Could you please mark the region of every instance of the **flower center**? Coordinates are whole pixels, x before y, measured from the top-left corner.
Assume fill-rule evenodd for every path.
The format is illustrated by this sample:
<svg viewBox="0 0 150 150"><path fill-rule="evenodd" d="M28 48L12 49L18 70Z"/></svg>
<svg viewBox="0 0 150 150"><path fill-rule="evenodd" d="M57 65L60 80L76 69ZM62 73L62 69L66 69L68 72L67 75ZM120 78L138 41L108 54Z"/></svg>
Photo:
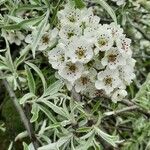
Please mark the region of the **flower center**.
<svg viewBox="0 0 150 150"><path fill-rule="evenodd" d="M74 33L73 32L69 32L67 34L69 40L73 35L74 37Z"/></svg>
<svg viewBox="0 0 150 150"><path fill-rule="evenodd" d="M115 62L117 57L117 55L115 54L110 54L108 57L108 61L111 62Z"/></svg>
<svg viewBox="0 0 150 150"><path fill-rule="evenodd" d="M84 57L85 53L85 51L82 47L78 47L78 50L77 48L76 53L79 59L82 59L80 58Z"/></svg>
<svg viewBox="0 0 150 150"><path fill-rule="evenodd" d="M68 67L70 68L68 68L70 72L75 73L77 69L78 68L74 65L76 64L69 64Z"/></svg>
<svg viewBox="0 0 150 150"><path fill-rule="evenodd" d="M74 16L70 16L69 18L68 16L69 21L71 22L75 22L76 20Z"/></svg>
<svg viewBox="0 0 150 150"><path fill-rule="evenodd" d="M60 56L60 59L63 63L65 60L65 58L63 54Z"/></svg>
<svg viewBox="0 0 150 150"><path fill-rule="evenodd" d="M18 40L19 39L17 35L15 35L14 38L16 40Z"/></svg>
<svg viewBox="0 0 150 150"><path fill-rule="evenodd" d="M83 85L86 85L89 81L90 80L86 77L81 77L81 81Z"/></svg>
<svg viewBox="0 0 150 150"><path fill-rule="evenodd" d="M49 37L46 35L42 37L42 39L43 43L48 44L49 44Z"/></svg>
<svg viewBox="0 0 150 150"><path fill-rule="evenodd" d="M104 79L105 85L109 85L112 86L112 78L110 77L108 77Z"/></svg>
<svg viewBox="0 0 150 150"><path fill-rule="evenodd" d="M98 41L99 46L102 47L100 46L104 46L109 42L104 38L99 38Z"/></svg>

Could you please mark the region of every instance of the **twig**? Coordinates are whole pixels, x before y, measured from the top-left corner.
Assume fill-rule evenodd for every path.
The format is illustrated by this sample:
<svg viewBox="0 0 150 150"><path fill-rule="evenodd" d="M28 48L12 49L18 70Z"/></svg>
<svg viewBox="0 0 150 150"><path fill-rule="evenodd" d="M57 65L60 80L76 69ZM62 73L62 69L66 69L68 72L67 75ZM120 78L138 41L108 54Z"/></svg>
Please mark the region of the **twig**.
<svg viewBox="0 0 150 150"><path fill-rule="evenodd" d="M132 111L139 108L138 107L138 106L133 105L133 106L126 107L122 109L116 111L112 111L104 113L106 116L117 115L124 112L128 111Z"/></svg>
<svg viewBox="0 0 150 150"><path fill-rule="evenodd" d="M134 103L136 102L130 101L125 99L125 100L120 101L118 102L127 106L136 106L138 111L143 114L149 118L150 118L150 112L148 112L140 108L141 107L137 105L139 104Z"/></svg>
<svg viewBox="0 0 150 150"><path fill-rule="evenodd" d="M35 149L36 150L37 150L38 146L38 144L35 139L35 136L31 131L30 127L29 122L21 106L19 105L18 100L14 92L7 81L8 80L3 79L2 81L12 101L14 105L20 116L22 123L23 121L24 126L27 131L31 141ZM3 76L4 76L3 72L1 71L0 70L0 75Z"/></svg>

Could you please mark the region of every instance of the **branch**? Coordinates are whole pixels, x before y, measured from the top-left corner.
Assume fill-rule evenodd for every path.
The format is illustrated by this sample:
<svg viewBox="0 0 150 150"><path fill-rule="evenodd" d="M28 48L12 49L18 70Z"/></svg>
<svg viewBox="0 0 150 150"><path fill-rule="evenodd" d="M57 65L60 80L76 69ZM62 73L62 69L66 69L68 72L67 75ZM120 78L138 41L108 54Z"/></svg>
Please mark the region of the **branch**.
<svg viewBox="0 0 150 150"><path fill-rule="evenodd" d="M150 117L150 112L148 112L144 110L141 108L140 109L140 105L139 107L138 104L132 101L127 100L123 100L118 102L127 106L133 106L137 107L136 109L141 113L148 117L149 119Z"/></svg>
<svg viewBox="0 0 150 150"><path fill-rule="evenodd" d="M133 105L133 106L126 107L122 109L116 111L112 111L104 113L106 116L117 115L124 112L128 111L132 111L139 108L138 107L138 106Z"/></svg>
<svg viewBox="0 0 150 150"><path fill-rule="evenodd" d="M30 127L29 121L28 120L21 106L19 105L18 100L14 92L7 81L8 80L3 79L2 81L12 101L14 105L20 116L21 120L22 121L24 126L27 131L31 141L35 149L36 150L37 150L38 146L38 144L35 139L35 135L32 131ZM3 72L1 71L0 70L0 75L3 76L4 76Z"/></svg>

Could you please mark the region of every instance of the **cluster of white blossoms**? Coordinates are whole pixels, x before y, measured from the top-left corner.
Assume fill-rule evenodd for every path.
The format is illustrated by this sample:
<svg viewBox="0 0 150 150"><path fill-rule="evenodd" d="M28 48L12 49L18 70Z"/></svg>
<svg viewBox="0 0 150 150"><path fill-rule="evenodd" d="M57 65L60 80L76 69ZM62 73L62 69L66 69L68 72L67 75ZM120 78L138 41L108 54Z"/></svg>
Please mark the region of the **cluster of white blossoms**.
<svg viewBox="0 0 150 150"><path fill-rule="evenodd" d="M91 97L95 97L104 94L109 97L115 102L124 98L127 94L126 90L126 86L130 84L135 77L134 70L135 61L132 57L132 52L130 46L131 40L123 34L123 29L118 25L114 23L108 24L100 24L100 18L93 14L92 8L85 8L81 9L81 10L67 4L64 9L58 12L59 27L58 38L59 38L58 43L48 54L49 62L54 69L58 70L57 77L63 80L67 86L68 90L72 90L73 87L77 93L87 94Z"/></svg>

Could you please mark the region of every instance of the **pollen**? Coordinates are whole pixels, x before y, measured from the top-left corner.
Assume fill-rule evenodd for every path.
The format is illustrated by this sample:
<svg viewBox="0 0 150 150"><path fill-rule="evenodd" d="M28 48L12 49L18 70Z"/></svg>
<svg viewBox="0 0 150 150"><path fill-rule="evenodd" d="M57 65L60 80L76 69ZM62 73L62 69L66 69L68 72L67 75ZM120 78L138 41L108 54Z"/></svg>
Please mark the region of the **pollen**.
<svg viewBox="0 0 150 150"><path fill-rule="evenodd" d="M105 85L109 85L112 86L112 78L110 77L108 77L104 79Z"/></svg>
<svg viewBox="0 0 150 150"><path fill-rule="evenodd" d="M99 38L98 43L100 47L103 46L104 46L109 42L104 38Z"/></svg>
<svg viewBox="0 0 150 150"><path fill-rule="evenodd" d="M115 54L110 54L108 57L108 61L111 62L115 62L117 57L117 55Z"/></svg>
<svg viewBox="0 0 150 150"><path fill-rule="evenodd" d="M48 39L50 38L46 35L42 37L42 40L44 44L48 44L50 39Z"/></svg>
<svg viewBox="0 0 150 150"><path fill-rule="evenodd" d="M82 58L85 56L85 51L82 47L78 47L78 49L76 50L76 54L80 60Z"/></svg>

